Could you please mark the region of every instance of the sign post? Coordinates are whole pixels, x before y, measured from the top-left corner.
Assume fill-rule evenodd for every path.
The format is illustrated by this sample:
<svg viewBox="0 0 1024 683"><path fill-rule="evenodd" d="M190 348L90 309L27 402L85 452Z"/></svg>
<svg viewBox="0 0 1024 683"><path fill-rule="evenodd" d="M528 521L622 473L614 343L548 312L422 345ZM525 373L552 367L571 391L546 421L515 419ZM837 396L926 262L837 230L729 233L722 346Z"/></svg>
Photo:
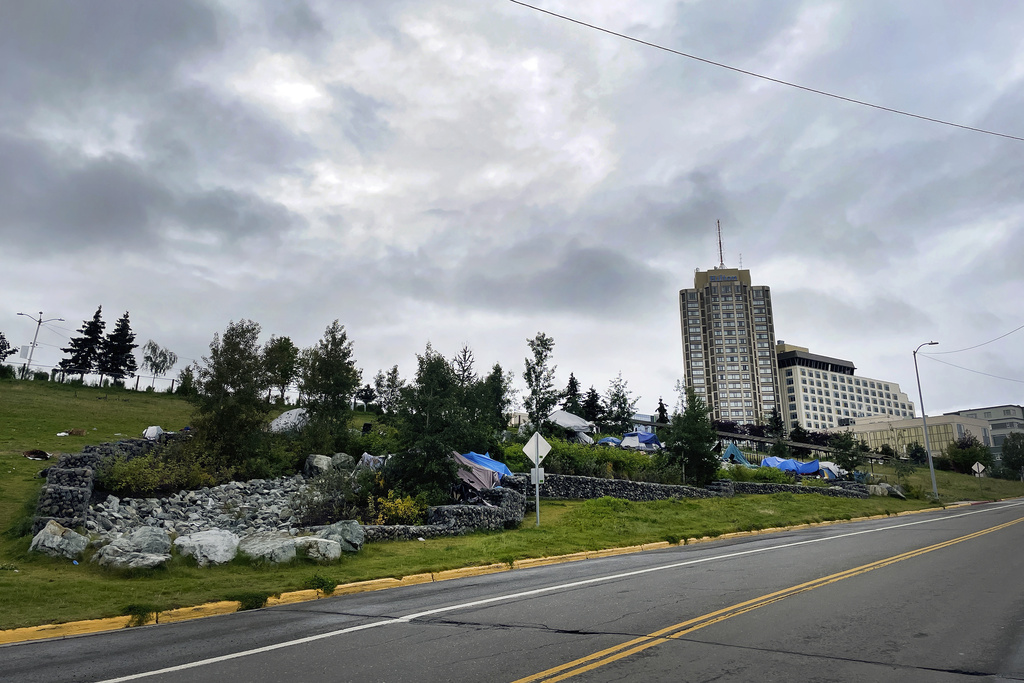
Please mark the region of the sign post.
<svg viewBox="0 0 1024 683"><path fill-rule="evenodd" d="M973 473L974 471L976 477L981 477L982 472L987 468L979 462L975 462L972 467Z"/></svg>
<svg viewBox="0 0 1024 683"><path fill-rule="evenodd" d="M546 455L550 452L551 448L550 444L541 436L539 432L535 432L531 438L523 448L523 451L534 465L531 474L535 487L536 526L540 526L539 497L539 487L543 477L543 470L540 465Z"/></svg>

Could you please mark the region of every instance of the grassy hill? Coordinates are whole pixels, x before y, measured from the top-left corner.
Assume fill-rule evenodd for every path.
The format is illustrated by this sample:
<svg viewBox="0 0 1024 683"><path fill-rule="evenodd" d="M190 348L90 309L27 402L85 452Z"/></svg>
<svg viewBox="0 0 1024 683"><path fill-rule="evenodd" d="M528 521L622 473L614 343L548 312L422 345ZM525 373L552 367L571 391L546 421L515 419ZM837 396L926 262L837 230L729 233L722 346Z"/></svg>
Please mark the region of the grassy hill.
<svg viewBox="0 0 1024 683"><path fill-rule="evenodd" d="M855 500L806 495L742 496L731 499L667 501L636 503L606 499L594 501L541 501L541 527L535 527L531 515L518 530L414 542L375 543L333 564L321 566L304 559L281 567L253 567L241 561L201 570L176 556L164 569L128 574L109 573L86 561L79 564L28 553L29 538L8 532L34 510L34 500L44 480L35 475L50 463L25 459L22 451L77 452L83 446L139 436L151 424L175 431L188 424L192 406L177 396L36 382L0 381L0 531L9 531L0 536L0 629L117 615L129 604L146 604L162 610L226 599L244 589L270 594L317 585L407 575L526 558L721 534L737 531L901 512L929 506L924 500L900 501L890 498ZM939 487L944 501L992 499L1024 495L1024 484L939 473ZM912 484L931 490L927 467L912 475ZM84 430L84 436L57 437L59 432L74 429Z"/></svg>

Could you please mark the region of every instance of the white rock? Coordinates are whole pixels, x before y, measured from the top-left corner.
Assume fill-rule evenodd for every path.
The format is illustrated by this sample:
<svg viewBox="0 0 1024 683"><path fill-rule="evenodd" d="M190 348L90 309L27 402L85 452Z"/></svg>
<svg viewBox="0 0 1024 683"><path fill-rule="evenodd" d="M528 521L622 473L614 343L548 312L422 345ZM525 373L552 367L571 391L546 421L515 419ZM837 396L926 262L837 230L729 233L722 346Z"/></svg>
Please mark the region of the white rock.
<svg viewBox="0 0 1024 683"><path fill-rule="evenodd" d="M174 542L174 545L182 555L195 557L200 567L204 567L210 564L221 564L231 561L237 553L239 544L239 537L230 532L218 528L178 537Z"/></svg>
<svg viewBox="0 0 1024 683"><path fill-rule="evenodd" d="M341 544L336 541L329 539L310 536L301 536L294 539L296 548L300 550L304 550L309 558L318 561L335 561L339 559L342 551Z"/></svg>
<svg viewBox="0 0 1024 683"><path fill-rule="evenodd" d="M77 558L84 551L88 544L88 538L76 532L61 525L53 520L49 520L46 525L33 539L29 547L30 552L38 552L55 557L65 557L71 559Z"/></svg>
<svg viewBox="0 0 1024 683"><path fill-rule="evenodd" d="M245 536L238 545L238 552L248 556L254 560L277 564L292 561L296 556L296 541L288 534L282 534L278 532L262 532Z"/></svg>

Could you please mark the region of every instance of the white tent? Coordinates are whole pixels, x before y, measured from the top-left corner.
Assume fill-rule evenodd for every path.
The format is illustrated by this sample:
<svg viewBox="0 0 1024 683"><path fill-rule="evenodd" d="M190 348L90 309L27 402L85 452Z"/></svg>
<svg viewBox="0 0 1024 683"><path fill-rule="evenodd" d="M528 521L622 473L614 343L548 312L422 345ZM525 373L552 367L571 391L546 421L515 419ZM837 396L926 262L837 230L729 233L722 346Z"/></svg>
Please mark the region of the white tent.
<svg viewBox="0 0 1024 683"><path fill-rule="evenodd" d="M564 428L578 432L587 433L594 431L594 425L583 418L560 409L552 412L547 419Z"/></svg>

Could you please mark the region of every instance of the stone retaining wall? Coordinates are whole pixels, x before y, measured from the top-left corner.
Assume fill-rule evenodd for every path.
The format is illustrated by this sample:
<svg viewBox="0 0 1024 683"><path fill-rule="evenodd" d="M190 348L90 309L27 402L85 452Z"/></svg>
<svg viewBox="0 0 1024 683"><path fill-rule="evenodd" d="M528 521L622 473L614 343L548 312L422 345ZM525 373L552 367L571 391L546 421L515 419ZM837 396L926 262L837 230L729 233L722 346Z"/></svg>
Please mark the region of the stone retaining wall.
<svg viewBox="0 0 1024 683"><path fill-rule="evenodd" d="M526 508L526 497L510 488L481 491L481 496L493 506L465 505L436 506L428 509L426 525L368 525L364 527L366 542L389 540L414 540L420 538L461 535L480 530L498 530L515 527L522 522Z"/></svg>
<svg viewBox="0 0 1024 683"><path fill-rule="evenodd" d="M123 440L119 442L85 446L80 453L62 454L54 465L44 470L47 481L40 493L31 533L37 534L51 519L68 528L85 526L89 517L89 504L94 491L95 472L103 461L111 457L122 456L131 459L148 453L158 444L174 438L172 434L163 434L159 440L135 439Z"/></svg>
<svg viewBox="0 0 1024 683"><path fill-rule="evenodd" d="M566 475L548 474L540 488L540 496L544 498L580 500L599 498L608 496L638 502L651 501L672 498L710 498L719 495L710 490L688 486L659 484L646 482ZM502 478L502 485L520 492L532 503L535 489L527 475L514 475Z"/></svg>
<svg viewBox="0 0 1024 683"><path fill-rule="evenodd" d="M764 495L778 493L815 494L834 497L864 499L870 497L867 489L861 491L853 487L846 488L835 486L827 488L816 486L806 486L787 484L748 482L733 482L733 489L736 494L759 494Z"/></svg>

